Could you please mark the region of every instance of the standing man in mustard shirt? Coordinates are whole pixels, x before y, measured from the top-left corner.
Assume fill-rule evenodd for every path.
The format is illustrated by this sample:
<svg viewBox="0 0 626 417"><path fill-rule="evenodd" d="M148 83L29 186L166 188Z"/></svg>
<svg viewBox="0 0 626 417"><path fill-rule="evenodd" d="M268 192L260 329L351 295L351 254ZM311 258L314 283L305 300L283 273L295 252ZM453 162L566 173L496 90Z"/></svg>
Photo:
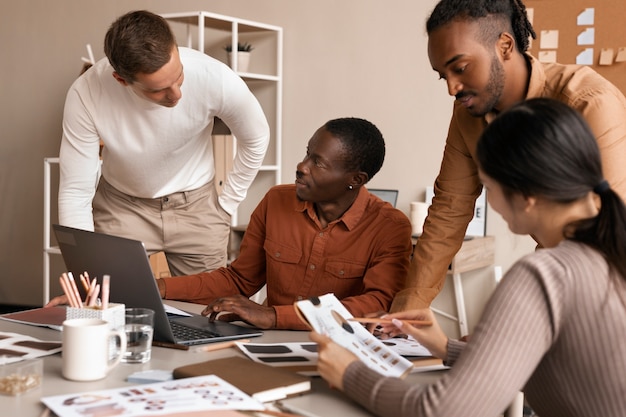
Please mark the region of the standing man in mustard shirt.
<svg viewBox="0 0 626 417"><path fill-rule="evenodd" d="M482 190L477 168L475 151L478 138L488 124L501 112L523 100L538 97L554 98L576 109L586 119L597 139L601 154L605 178L619 195L626 201L626 98L616 87L588 66L541 63L527 53L530 37L535 38L535 33L527 17L525 5L519 0L442 0L436 5L427 22L429 60L433 68L447 84L450 95L456 98L440 171L434 185L434 196L424 228L415 248L405 287L394 299L391 311L398 311L429 306L443 286L449 264L461 246L468 224L473 217L475 202Z"/></svg>

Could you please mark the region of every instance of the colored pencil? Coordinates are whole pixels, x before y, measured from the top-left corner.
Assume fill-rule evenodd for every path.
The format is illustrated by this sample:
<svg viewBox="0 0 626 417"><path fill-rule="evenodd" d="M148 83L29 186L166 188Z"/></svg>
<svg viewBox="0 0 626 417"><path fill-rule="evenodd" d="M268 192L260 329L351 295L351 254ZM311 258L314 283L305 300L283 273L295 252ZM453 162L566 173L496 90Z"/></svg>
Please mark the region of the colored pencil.
<svg viewBox="0 0 626 417"><path fill-rule="evenodd" d="M108 275L104 275L103 278L101 290L102 291L101 296L101 300L102 304L101 307L103 310L108 308L109 297L110 285L110 276Z"/></svg>
<svg viewBox="0 0 626 417"><path fill-rule="evenodd" d="M70 286L70 290L73 292L73 296L76 303L76 307L81 308L83 308L83 305L82 300L72 273L68 271L67 276L69 279Z"/></svg>

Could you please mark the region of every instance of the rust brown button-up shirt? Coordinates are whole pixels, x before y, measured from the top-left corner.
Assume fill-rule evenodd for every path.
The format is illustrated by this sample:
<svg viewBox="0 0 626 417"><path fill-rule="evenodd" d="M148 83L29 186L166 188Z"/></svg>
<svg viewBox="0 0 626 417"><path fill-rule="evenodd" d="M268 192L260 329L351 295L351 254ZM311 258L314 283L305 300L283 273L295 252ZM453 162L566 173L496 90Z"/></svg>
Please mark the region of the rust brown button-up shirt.
<svg viewBox="0 0 626 417"><path fill-rule="evenodd" d="M240 294L250 297L267 283L267 304L275 309L277 317L276 329L307 329L297 315L292 304L298 300L333 292L353 315L358 316L377 311L389 311L394 295L403 287L412 249L410 220L403 213L361 188L356 200L343 216L322 228L317 218L313 204L297 199L294 185L279 185L270 190L253 212L242 242L239 256L230 266L210 272L184 277L164 278L167 298L207 304L219 297Z"/></svg>

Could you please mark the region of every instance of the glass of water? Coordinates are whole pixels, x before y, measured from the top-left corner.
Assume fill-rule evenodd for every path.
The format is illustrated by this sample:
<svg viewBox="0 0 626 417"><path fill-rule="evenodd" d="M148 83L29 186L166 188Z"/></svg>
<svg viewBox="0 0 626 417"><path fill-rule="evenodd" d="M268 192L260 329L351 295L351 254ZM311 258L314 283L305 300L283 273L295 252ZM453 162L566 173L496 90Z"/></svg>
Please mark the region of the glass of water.
<svg viewBox="0 0 626 417"><path fill-rule="evenodd" d="M127 349L125 354L122 359L122 362L129 363L144 363L149 361L151 357L151 351L154 327L154 311L146 308L125 308L125 331L127 339Z"/></svg>

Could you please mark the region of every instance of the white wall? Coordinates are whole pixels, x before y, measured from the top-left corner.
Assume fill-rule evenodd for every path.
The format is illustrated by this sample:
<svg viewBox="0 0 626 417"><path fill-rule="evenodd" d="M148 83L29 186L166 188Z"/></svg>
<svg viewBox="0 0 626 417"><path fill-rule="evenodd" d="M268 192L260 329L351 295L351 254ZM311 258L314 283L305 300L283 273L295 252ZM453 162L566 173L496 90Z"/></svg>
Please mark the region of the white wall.
<svg viewBox="0 0 626 417"><path fill-rule="evenodd" d="M35 304L41 303L43 157L57 155L61 132L60 127L65 93L81 67L80 57L86 55L85 45L90 42L97 58L103 57L102 40L108 26L116 17L130 10L145 8L158 13L203 10L274 24L284 28L284 71L283 182L293 182L296 163L304 156L306 143L316 129L332 117L355 116L369 119L381 129L387 141L387 160L381 172L369 183L372 187L400 189L398 208L408 213L410 201L423 199L425 187L432 184L438 170L452 104L444 84L430 68L426 52L425 20L436 1L396 0L392 2L373 0L211 0L136 0L132 1L70 0L30 0L5 6L0 17L0 36L3 40L0 89L0 125L3 131L0 146L0 303ZM496 236L498 264L508 267L513 260L532 249L529 238L512 237L497 215L490 211L488 215L488 233ZM482 298L483 286L478 286L476 298ZM490 281L490 275L483 271L481 280ZM62 271L64 265L56 263L54 271Z"/></svg>

